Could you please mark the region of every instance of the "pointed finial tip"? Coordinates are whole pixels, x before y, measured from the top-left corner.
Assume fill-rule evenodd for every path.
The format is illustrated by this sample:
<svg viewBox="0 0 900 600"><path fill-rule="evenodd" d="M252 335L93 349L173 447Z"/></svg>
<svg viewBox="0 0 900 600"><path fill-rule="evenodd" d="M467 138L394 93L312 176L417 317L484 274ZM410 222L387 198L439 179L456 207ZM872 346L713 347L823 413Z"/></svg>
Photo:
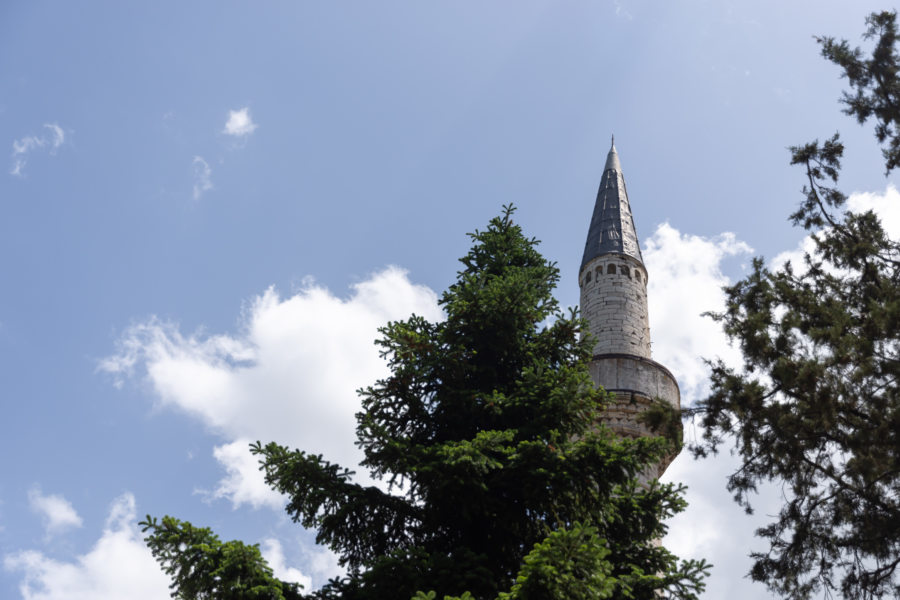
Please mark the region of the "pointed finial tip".
<svg viewBox="0 0 900 600"><path fill-rule="evenodd" d="M612 169L617 171L621 171L621 167L619 163L619 159L615 145L614 134L611 137L611 147L608 154L607 159L604 170Z"/></svg>

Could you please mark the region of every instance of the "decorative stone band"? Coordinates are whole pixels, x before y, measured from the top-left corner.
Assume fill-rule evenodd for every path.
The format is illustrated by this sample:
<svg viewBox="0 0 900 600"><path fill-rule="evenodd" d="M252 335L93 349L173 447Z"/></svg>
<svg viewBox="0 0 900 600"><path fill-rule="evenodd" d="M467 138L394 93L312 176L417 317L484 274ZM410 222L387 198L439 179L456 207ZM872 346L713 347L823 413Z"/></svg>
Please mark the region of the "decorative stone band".
<svg viewBox="0 0 900 600"><path fill-rule="evenodd" d="M628 354L612 353L595 355L589 366L593 381L613 395L602 420L618 435L632 438L655 435L655 433L637 419L639 414L650 407L655 399L661 399L676 408L680 408L680 390L674 377L669 370L651 359ZM658 468L656 477L661 476L675 455L665 458Z"/></svg>
<svg viewBox="0 0 900 600"><path fill-rule="evenodd" d="M621 353L595 354L591 360L591 373L596 383L609 390L616 389L633 390L653 398L658 397L671 401L673 406L680 407L680 389L674 376L666 367L651 359L636 355Z"/></svg>

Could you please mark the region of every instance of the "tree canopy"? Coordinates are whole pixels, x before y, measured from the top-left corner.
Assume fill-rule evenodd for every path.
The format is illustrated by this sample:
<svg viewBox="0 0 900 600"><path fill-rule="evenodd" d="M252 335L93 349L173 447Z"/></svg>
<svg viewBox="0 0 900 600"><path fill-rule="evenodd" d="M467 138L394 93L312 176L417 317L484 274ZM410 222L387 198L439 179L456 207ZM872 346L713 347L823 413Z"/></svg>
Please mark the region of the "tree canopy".
<svg viewBox="0 0 900 600"><path fill-rule="evenodd" d="M768 551L753 554L752 577L787 598L831 597L836 592L851 600L900 596L900 359L900 244L888 236L874 212L853 212L846 207L847 196L837 188L844 148L837 134L824 141L792 147L792 164L803 167L807 180L803 201L790 219L809 233L816 247L801 263L770 266L756 258L750 275L727 289L727 308L714 316L743 353L743 366L733 369L720 360L712 364L712 394L691 413L701 415L705 438L692 449L700 456L716 450L726 439L733 441L743 464L728 479L728 488L749 511L751 495L763 481L782 482L785 500L775 520L756 532L770 543ZM887 173L900 165L900 62L897 51L896 12L872 13L864 38L875 43L870 53L829 37L817 38L824 57L840 66L853 91L843 94L844 109L862 123L874 118L876 138L882 143Z"/></svg>
<svg viewBox="0 0 900 600"><path fill-rule="evenodd" d="M481 599L624 598L697 598L709 566L703 561L681 561L657 542L667 530L662 520L684 508L681 485L637 482L644 469L673 450L665 438L619 439L600 423L607 395L592 384L587 367L592 348L576 313L562 314L552 293L560 274L536 249L537 241L524 236L509 206L482 231L476 231L455 282L439 299L447 318L435 323L418 316L385 325L377 343L390 368L389 376L360 391L362 403L357 432L365 466L383 485L365 487L353 481L353 473L314 454L271 443L254 445L268 484L289 498L285 511L297 522L317 531L317 541L335 550L348 574L303 597L291 586L275 581L252 546L223 547L209 532L170 518L143 522L152 552L174 578L172 596L185 599L221 597L219 590L232 589L231 574L245 574L274 598L355 599L460 597ZM239 554L247 564L222 568L223 561ZM197 582L184 574L204 574Z"/></svg>

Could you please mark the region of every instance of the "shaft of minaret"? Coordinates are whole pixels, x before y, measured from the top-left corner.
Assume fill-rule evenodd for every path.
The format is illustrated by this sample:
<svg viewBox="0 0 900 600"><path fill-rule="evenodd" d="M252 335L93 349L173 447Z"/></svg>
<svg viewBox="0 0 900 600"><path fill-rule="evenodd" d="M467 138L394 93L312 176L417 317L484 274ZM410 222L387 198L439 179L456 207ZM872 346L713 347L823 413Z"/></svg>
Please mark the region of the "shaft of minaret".
<svg viewBox="0 0 900 600"><path fill-rule="evenodd" d="M603 420L614 432L623 437L655 436L637 417L657 400L662 400L676 408L680 408L680 392L674 376L663 366L651 359L647 290L648 274L641 255L621 166L613 138L601 178L579 272L579 283L581 290L581 313L588 325L588 331L595 341L590 369L594 383L613 395ZM643 475L645 480L661 476L674 454Z"/></svg>

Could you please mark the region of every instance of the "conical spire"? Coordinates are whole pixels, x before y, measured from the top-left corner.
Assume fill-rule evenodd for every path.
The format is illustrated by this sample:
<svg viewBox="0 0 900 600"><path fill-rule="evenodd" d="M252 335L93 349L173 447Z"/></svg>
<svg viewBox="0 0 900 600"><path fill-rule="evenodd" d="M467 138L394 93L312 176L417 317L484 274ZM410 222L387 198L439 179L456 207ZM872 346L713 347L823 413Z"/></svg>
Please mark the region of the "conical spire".
<svg viewBox="0 0 900 600"><path fill-rule="evenodd" d="M607 157L594 208L581 265L582 268L593 259L604 254L624 254L643 262L634 225L623 174L613 138L612 145Z"/></svg>

